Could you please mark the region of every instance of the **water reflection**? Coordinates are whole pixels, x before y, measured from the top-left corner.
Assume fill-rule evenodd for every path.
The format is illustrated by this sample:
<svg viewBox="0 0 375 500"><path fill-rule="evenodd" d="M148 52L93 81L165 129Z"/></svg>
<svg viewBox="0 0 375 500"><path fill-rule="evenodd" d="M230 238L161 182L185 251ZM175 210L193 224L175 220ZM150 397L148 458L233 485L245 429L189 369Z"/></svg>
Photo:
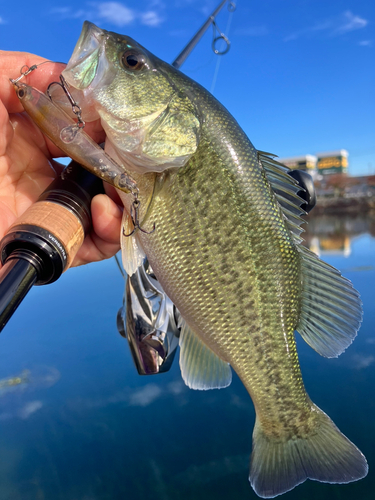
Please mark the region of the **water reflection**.
<svg viewBox="0 0 375 500"><path fill-rule="evenodd" d="M124 282L113 260L71 270L53 285L35 288L4 330L0 342L0 500L135 500L225 500L257 499L247 481L254 411L249 395L235 375L229 389L213 391L191 391L183 384L176 359L170 372L150 377L140 377L136 372L126 341L117 333L116 314L122 300ZM368 478L346 485L330 485L308 481L280 498L288 500L370 499L375 489L375 432L374 428L375 400L373 393L375 382L375 311L373 294L375 242L375 220L371 216L319 217L310 215L305 237L309 246L316 245L325 261L342 270L360 292L364 305L364 321L358 336L352 345L337 359L323 359L301 340L297 339L303 377L310 397L366 455L370 466Z"/></svg>
<svg viewBox="0 0 375 500"><path fill-rule="evenodd" d="M375 238L375 213L371 212L362 214L344 214L340 216L330 215L315 215L313 212L306 217L308 224L304 225L305 233L302 235L307 246L319 256L334 255L350 256L351 252L352 240L363 234L368 234Z"/></svg>
<svg viewBox="0 0 375 500"><path fill-rule="evenodd" d="M44 406L44 402L39 397L40 392L55 385L60 377L59 371L55 367L42 366L38 366L31 369L24 369L19 374L13 375L0 379L0 421L4 421L16 418L25 420Z"/></svg>

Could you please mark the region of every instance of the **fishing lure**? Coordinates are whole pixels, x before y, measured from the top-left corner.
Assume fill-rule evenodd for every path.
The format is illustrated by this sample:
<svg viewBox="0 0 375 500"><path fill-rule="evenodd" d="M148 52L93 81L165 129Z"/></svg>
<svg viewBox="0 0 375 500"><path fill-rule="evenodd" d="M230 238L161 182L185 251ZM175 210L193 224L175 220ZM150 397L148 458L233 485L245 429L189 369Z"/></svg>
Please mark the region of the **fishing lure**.
<svg viewBox="0 0 375 500"><path fill-rule="evenodd" d="M93 174L126 193L131 193L135 196L138 192L136 182L97 144L84 132L81 122L77 123L61 109L53 103L51 99L37 89L17 80L10 80L15 88L18 97L28 115L52 142L69 156L78 162Z"/></svg>

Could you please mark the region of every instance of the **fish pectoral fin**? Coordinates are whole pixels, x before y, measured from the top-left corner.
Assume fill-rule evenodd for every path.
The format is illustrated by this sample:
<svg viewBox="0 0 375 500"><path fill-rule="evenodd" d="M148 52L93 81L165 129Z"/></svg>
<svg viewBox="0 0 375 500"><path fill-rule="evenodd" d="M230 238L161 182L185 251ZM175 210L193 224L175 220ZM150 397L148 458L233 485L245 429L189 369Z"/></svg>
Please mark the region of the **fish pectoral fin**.
<svg viewBox="0 0 375 500"><path fill-rule="evenodd" d="M302 290L301 313L299 323L296 329L307 343L320 354L326 357L337 357L351 344L355 337L362 321L362 304L358 293L353 287L351 282L342 276L338 270L318 258L314 253L299 244L297 248L301 256L302 268Z"/></svg>
<svg viewBox="0 0 375 500"><path fill-rule="evenodd" d="M263 498L271 498L289 491L307 479L330 483L347 483L361 479L367 475L368 467L365 457L353 443L343 435L328 416L315 405L311 408L315 424L311 428L307 427L307 432L301 425L301 436L295 435L283 438L278 438L266 435L257 416L253 434L253 447L249 479L252 486L257 495Z"/></svg>
<svg viewBox="0 0 375 500"><path fill-rule="evenodd" d="M232 375L230 365L221 359L208 347L204 344L193 330L183 321L179 342L180 348L180 365L182 377L186 385L191 389L204 390L219 388L224 388L230 385L232 379Z"/></svg>
<svg viewBox="0 0 375 500"><path fill-rule="evenodd" d="M128 275L128 276L132 276L136 271L143 261L145 257L145 254L143 250L140 246L136 238L135 234L128 236L134 229L134 227L131 216L124 210L122 220L122 229L120 241L121 241L121 247L122 261L124 269Z"/></svg>

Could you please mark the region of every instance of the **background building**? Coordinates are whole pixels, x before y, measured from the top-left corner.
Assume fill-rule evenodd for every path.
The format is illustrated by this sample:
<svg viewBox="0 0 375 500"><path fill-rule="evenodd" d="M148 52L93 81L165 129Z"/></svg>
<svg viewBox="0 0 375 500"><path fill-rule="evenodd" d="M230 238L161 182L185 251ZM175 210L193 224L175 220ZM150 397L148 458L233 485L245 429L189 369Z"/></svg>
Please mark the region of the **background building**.
<svg viewBox="0 0 375 500"><path fill-rule="evenodd" d="M298 169L306 171L309 173L316 170L317 161L317 157L313 155L307 154L308 155L285 158L277 159L280 163L282 163L288 167L293 170Z"/></svg>
<svg viewBox="0 0 375 500"><path fill-rule="evenodd" d="M317 167L319 175L336 174L346 174L348 169L348 152L344 149L334 151L318 153L316 154L317 158Z"/></svg>
<svg viewBox="0 0 375 500"><path fill-rule="evenodd" d="M316 153L316 155L307 154L302 156L289 157L276 160L293 170L298 169L308 172L312 176L314 180L321 176L324 176L334 174L347 174L348 168L348 151L344 149L332 151Z"/></svg>

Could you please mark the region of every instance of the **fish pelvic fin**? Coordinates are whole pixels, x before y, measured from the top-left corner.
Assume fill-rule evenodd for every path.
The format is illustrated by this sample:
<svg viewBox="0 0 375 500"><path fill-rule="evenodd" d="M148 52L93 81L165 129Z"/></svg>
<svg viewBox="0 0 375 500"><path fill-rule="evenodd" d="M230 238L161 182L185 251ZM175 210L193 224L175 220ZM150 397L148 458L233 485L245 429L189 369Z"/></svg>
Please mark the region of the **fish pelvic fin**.
<svg viewBox="0 0 375 500"><path fill-rule="evenodd" d="M347 483L361 479L367 475L368 467L365 457L355 445L343 435L328 416L314 404L312 410L315 414L316 426L307 434L302 437L293 436L289 439L274 438L266 436L258 419L256 421L253 436L253 447L249 480L256 494L263 498L272 498L289 491L307 479L328 483Z"/></svg>
<svg viewBox="0 0 375 500"><path fill-rule="evenodd" d="M204 344L193 330L183 320L179 343L180 345L180 365L182 378L187 386L192 389L205 390L219 388L224 388L230 385L232 379L232 375L230 365L217 356L211 349Z"/></svg>
<svg viewBox="0 0 375 500"><path fill-rule="evenodd" d="M124 269L129 276L133 275L142 263L145 257L145 253L139 244L134 234L130 235L130 234L134 229L134 227L131 216L124 209L122 220L122 230L120 239L121 245L121 249L122 261Z"/></svg>
<svg viewBox="0 0 375 500"><path fill-rule="evenodd" d="M299 323L296 329L307 343L320 354L326 357L337 357L350 345L356 336L362 320L362 303L357 292L350 281L343 277L337 269L322 261L312 252L300 245L296 247L301 255L302 271L302 289L301 312Z"/></svg>

